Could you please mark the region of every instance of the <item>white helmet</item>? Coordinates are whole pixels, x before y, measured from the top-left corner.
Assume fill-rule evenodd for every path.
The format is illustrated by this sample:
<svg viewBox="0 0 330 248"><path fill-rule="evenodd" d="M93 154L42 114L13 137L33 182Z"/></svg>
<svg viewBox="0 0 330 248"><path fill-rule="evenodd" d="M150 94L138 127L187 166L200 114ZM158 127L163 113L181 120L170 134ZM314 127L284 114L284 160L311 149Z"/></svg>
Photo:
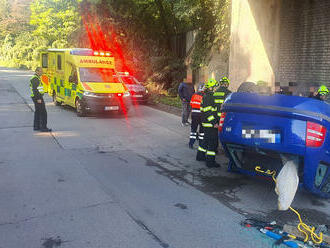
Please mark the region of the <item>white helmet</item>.
<svg viewBox="0 0 330 248"><path fill-rule="evenodd" d="M197 91L198 91L200 92L204 90L204 85L205 87L204 83L203 83L199 85Z"/></svg>

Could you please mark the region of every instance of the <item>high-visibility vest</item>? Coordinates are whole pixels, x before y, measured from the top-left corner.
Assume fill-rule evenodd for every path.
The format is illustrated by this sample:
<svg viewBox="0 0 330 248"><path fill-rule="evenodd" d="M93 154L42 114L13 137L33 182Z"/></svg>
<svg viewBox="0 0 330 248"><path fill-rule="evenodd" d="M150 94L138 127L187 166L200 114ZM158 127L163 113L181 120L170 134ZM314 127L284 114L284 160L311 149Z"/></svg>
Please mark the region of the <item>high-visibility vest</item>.
<svg viewBox="0 0 330 248"><path fill-rule="evenodd" d="M200 92L196 92L198 93L193 94L192 99L191 97L190 105L192 109L192 113L200 113L200 106L203 98L203 94Z"/></svg>
<svg viewBox="0 0 330 248"><path fill-rule="evenodd" d="M217 114L219 118L221 115L221 111L220 113L221 106L230 92L228 89L222 86L221 85L214 93L214 99L217 109Z"/></svg>
<svg viewBox="0 0 330 248"><path fill-rule="evenodd" d="M35 77L36 78L39 80L39 84L37 88L37 89L42 96L44 93L44 89L43 84L40 79L37 75L34 75L30 80L30 87L31 93L31 97L35 97L34 96L32 85L32 81Z"/></svg>
<svg viewBox="0 0 330 248"><path fill-rule="evenodd" d="M200 110L201 110L202 116L201 114L202 120L202 126L206 128L213 128L215 124L219 122L219 118L217 115L217 108L214 100L215 98L213 94L213 92L207 92L203 97Z"/></svg>

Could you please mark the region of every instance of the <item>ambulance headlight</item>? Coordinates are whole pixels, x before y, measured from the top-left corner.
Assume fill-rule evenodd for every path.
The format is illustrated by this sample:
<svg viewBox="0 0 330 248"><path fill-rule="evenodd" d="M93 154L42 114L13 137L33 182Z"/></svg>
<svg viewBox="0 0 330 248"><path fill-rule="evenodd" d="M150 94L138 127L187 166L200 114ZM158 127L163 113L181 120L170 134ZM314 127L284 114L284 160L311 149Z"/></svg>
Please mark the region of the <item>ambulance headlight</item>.
<svg viewBox="0 0 330 248"><path fill-rule="evenodd" d="M123 97L129 97L130 95L129 91L126 91L123 95Z"/></svg>
<svg viewBox="0 0 330 248"><path fill-rule="evenodd" d="M83 94L84 96L91 97L96 97L96 94L92 92L87 92L86 90Z"/></svg>

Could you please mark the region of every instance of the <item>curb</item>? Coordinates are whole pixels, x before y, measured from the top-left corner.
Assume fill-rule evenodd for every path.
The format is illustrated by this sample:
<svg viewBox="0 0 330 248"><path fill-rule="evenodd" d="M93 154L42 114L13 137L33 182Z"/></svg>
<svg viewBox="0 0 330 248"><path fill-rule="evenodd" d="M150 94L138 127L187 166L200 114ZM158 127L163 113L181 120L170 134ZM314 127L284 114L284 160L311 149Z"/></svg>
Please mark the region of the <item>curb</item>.
<svg viewBox="0 0 330 248"><path fill-rule="evenodd" d="M152 108L156 109L172 114L176 115L181 117L181 112L182 112L181 108L179 108L172 106L161 103L151 103L146 106L148 106Z"/></svg>

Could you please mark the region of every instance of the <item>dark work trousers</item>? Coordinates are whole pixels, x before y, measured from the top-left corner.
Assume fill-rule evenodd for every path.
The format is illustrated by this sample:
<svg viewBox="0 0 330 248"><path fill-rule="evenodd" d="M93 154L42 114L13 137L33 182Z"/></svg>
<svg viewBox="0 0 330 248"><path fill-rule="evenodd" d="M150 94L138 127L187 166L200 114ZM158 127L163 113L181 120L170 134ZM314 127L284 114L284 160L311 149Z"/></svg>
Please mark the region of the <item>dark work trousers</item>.
<svg viewBox="0 0 330 248"><path fill-rule="evenodd" d="M188 122L188 120L191 110L190 102L184 101L182 101L182 123L184 124Z"/></svg>
<svg viewBox="0 0 330 248"><path fill-rule="evenodd" d="M207 127L208 128L204 128L204 138L199 147L197 153L196 160L206 160L206 164L211 167L215 162L215 154L217 146L218 133L218 129L217 128L213 128Z"/></svg>
<svg viewBox="0 0 330 248"><path fill-rule="evenodd" d="M32 99L35 105L34 122L34 129L46 129L47 127L47 114L44 100L41 98L42 103L38 103L36 99L33 96Z"/></svg>
<svg viewBox="0 0 330 248"><path fill-rule="evenodd" d="M198 138L200 144L204 137L204 133L203 128L201 124L201 113L192 112L191 115L192 122L191 123L191 131L190 136L189 145L193 145L194 144L196 139ZM198 127L199 129L197 133L197 131Z"/></svg>
<svg viewBox="0 0 330 248"><path fill-rule="evenodd" d="M213 165L215 161L215 153L217 148L218 142L218 128L205 128L205 132L204 130L205 135L204 137L206 146L205 146L207 151L206 154L206 164L209 165ZM208 153L212 153L213 154L208 154Z"/></svg>

